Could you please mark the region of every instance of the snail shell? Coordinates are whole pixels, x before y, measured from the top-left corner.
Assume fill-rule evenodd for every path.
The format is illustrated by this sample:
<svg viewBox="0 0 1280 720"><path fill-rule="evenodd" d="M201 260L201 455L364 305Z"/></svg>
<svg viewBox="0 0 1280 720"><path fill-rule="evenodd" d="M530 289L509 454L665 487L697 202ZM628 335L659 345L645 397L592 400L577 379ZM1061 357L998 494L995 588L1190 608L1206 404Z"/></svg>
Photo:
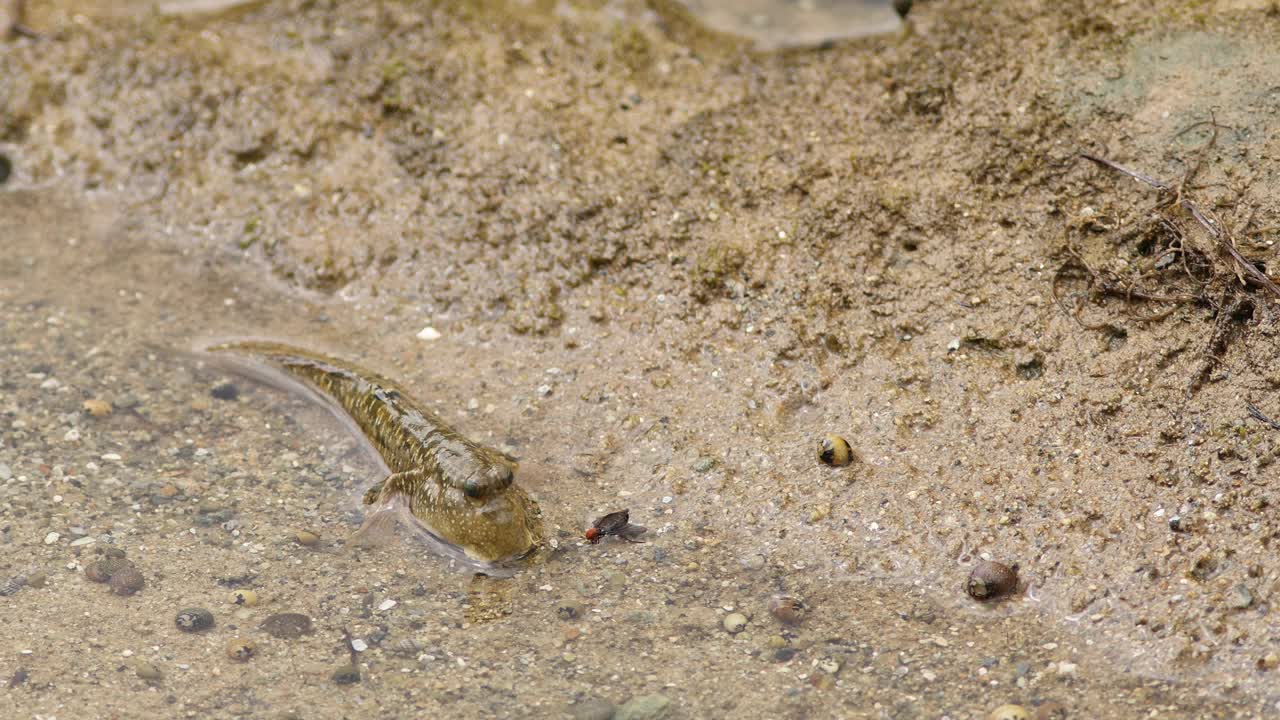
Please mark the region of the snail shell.
<svg viewBox="0 0 1280 720"><path fill-rule="evenodd" d="M770 614L776 619L784 624L791 625L799 623L807 612L803 602L796 598L784 595L776 595L769 600L768 607Z"/></svg>
<svg viewBox="0 0 1280 720"><path fill-rule="evenodd" d="M143 576L134 565L130 563L111 574L108 582L111 590L115 595L126 596L133 595L145 586L145 580Z"/></svg>
<svg viewBox="0 0 1280 720"><path fill-rule="evenodd" d="M989 720L1030 720L1031 715L1027 709L1022 706L1013 704L1005 704L994 709L989 716Z"/></svg>
<svg viewBox="0 0 1280 720"><path fill-rule="evenodd" d="M185 632L199 632L214 626L214 617L211 612L203 608L188 608L180 611L175 618L175 624L178 629Z"/></svg>
<svg viewBox="0 0 1280 720"><path fill-rule="evenodd" d="M979 600L987 600L997 598L1008 594L1014 591L1017 585L1017 566L1008 566L998 562L982 560L978 562L971 571L966 586L966 590L969 596Z"/></svg>
<svg viewBox="0 0 1280 720"><path fill-rule="evenodd" d="M850 464L854 458L854 453L846 440L836 435L829 434L824 437L820 444L818 451L818 459L823 463L830 466L841 467Z"/></svg>

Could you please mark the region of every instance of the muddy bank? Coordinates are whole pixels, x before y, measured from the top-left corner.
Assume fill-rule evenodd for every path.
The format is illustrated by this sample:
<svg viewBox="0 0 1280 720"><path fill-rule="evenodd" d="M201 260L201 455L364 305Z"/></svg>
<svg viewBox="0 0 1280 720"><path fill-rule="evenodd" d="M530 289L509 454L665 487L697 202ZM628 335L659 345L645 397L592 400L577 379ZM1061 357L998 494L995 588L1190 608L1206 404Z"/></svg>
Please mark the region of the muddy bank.
<svg viewBox="0 0 1280 720"><path fill-rule="evenodd" d="M1270 551L1276 433L1247 409L1275 418L1274 299L1234 278L1194 220L1157 209L1158 193L1077 157L1088 150L1173 184L1197 170L1184 189L1266 273L1276 233L1269 41L1280 23L1264 4L1054 3L993 10L980 3L920 3L905 34L769 55L638 4L521 6L267 3L228 17L104 16L33 4L30 22L47 38L10 40L0 52L0 144L15 166L3 189L4 345L5 574L46 573L48 585L8 596L6 673L28 673L9 693L35 714L83 701L100 712L252 714L363 706L556 716L570 699L666 694L676 716L982 716L1005 701L1074 716L1250 716L1276 703L1270 605L1280 570ZM548 564L490 589L412 552L355 553L342 542L360 515L353 498L376 478L353 440L301 401L247 385L233 402L208 395L221 378L160 349L218 335L273 335L351 358L401 380L468 432L521 458L521 482L540 500L561 550ZM1031 592L990 609L962 595L967 566L979 552L1018 563ZM224 644L282 609L308 612L318 631L291 644L261 637L262 654L243 665L224 657ZM123 546L150 582L138 595L119 599L81 577L95 547ZM579 537L592 516L625 506L653 533L648 545L589 546ZM334 687L344 627L370 643L359 684ZM863 459L843 471L817 465L814 444L828 431L845 435ZM777 591L802 596L813 609L798 630L778 626L764 608ZM168 616L193 603L217 610L218 626L193 641ZM255 588L263 607L228 606L230 584ZM327 540L319 552L289 540L304 525ZM133 673L137 656L166 669L158 684ZM103 420L81 410L97 397L118 409ZM746 631L726 633L725 615L747 613Z"/></svg>

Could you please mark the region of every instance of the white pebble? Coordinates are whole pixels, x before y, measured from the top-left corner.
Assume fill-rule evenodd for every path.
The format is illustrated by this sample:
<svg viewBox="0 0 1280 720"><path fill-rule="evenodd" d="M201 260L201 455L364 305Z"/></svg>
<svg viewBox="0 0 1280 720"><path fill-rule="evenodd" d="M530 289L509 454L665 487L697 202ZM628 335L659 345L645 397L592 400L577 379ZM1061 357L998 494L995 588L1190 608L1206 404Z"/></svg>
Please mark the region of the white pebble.
<svg viewBox="0 0 1280 720"><path fill-rule="evenodd" d="M427 326L422 329L417 335L417 338L428 341L432 341L441 338L442 334L433 327Z"/></svg>
<svg viewBox="0 0 1280 720"><path fill-rule="evenodd" d="M63 438L65 442L66 441L72 442L77 441L81 438L81 434L77 428L72 428L66 432Z"/></svg>
<svg viewBox="0 0 1280 720"><path fill-rule="evenodd" d="M45 537L43 542L47 545L51 545L57 542L61 537L59 533L55 531L50 531Z"/></svg>
<svg viewBox="0 0 1280 720"><path fill-rule="evenodd" d="M379 606L379 611L386 611L396 606L397 601L390 599L385 599Z"/></svg>
<svg viewBox="0 0 1280 720"><path fill-rule="evenodd" d="M362 652L368 649L367 643L361 639L352 639L351 644L352 648L357 652Z"/></svg>
<svg viewBox="0 0 1280 720"><path fill-rule="evenodd" d="M69 546L75 547L82 546L96 542L96 539L92 536L86 536L77 539L71 542Z"/></svg>
<svg viewBox="0 0 1280 720"><path fill-rule="evenodd" d="M537 387L537 394L540 396L545 397L550 395L552 391L552 386L548 384L544 384Z"/></svg>
<svg viewBox="0 0 1280 720"><path fill-rule="evenodd" d="M41 383L40 388L48 390L55 390L61 385L55 378L50 378Z"/></svg>
<svg viewBox="0 0 1280 720"><path fill-rule="evenodd" d="M116 453L107 453L102 455L100 459L107 461L118 461L122 459L120 455Z"/></svg>
<svg viewBox="0 0 1280 720"><path fill-rule="evenodd" d="M12 471L10 467L6 464L0 463L0 481L6 481L12 478Z"/></svg>

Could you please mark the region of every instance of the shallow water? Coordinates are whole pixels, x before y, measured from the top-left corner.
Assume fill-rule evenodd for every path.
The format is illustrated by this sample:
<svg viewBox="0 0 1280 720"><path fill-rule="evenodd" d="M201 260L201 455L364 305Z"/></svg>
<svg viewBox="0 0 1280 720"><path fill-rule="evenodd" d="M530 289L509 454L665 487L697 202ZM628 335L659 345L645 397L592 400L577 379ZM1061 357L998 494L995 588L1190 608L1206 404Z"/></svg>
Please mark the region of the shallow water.
<svg viewBox="0 0 1280 720"><path fill-rule="evenodd" d="M16 45L1 58L0 90L22 114L3 138L16 172L0 192L0 422L0 509L5 575L47 574L47 584L5 597L1 674L27 673L9 694L28 715L338 716L344 712L562 718L588 699L667 695L674 717L980 717L1006 701L1074 717L1258 716L1275 703L1275 682L1255 664L1269 649L1267 597L1277 572L1266 546L1270 437L1237 422L1239 386L1266 405L1269 349L1263 324L1221 361L1237 377L1188 400L1183 379L1197 357L1204 319L1191 308L1167 325L1132 324L1103 341L1047 301L1064 196L1119 216L1146 201L1100 190L1098 177L1037 176L1020 194L982 179L1065 144L1035 135L1051 118L1109 116L1197 80L1166 68L1117 83L1077 56L1092 80L1061 89L1075 67L998 45L1027 23L977 7L955 9L953 33L885 39L782 60L690 50L665 37L645 6L615 12L510 20L414 6L296 3L206 24L77 24L49 45ZM540 502L554 544L546 560L508 580L478 580L412 545L364 551L346 542L363 517L357 498L381 473L349 431L308 400L230 377L179 352L213 336L275 337L360 362L403 383L466 433L521 459L520 481ZM951 73L971 55L993 75L1019 57L1017 127L990 143L966 134L991 102ZM977 554L1020 563L1028 593L985 606L961 593ZM139 595L117 598L82 573L103 546L123 547L149 583ZM585 542L591 519L627 506L647 543ZM816 463L816 441L829 431L848 436L863 460L841 471ZM314 618L315 634L283 642L258 629L268 615L288 609ZM344 629L363 642L360 683L339 687L329 676L345 662ZM178 632L172 615L192 604L213 609L218 625L201 636ZM804 599L809 616L792 628L768 616L768 599L782 592ZM1184 505L1215 512L1197 534L1171 535L1167 516ZM258 656L238 664L223 649L237 635L259 642ZM1247 608L1223 609L1238 583L1257 594ZM232 605L233 588L255 589L260 605ZM722 623L734 611L748 615L746 630L731 635ZM1005 33L968 41L966 20ZM113 403L106 418L84 412L86 398ZM140 659L162 668L159 683L136 675ZM209 394L229 378L240 391L232 401ZM314 549L290 539L301 528L321 535ZM171 98L207 92L196 109Z"/></svg>

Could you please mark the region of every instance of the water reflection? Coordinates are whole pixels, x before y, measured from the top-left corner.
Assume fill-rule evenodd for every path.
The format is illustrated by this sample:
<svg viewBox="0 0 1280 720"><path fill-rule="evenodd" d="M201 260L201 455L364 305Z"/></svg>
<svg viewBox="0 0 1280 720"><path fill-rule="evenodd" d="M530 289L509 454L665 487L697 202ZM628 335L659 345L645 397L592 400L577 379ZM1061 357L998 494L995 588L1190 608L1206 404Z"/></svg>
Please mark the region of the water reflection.
<svg viewBox="0 0 1280 720"><path fill-rule="evenodd" d="M900 27L901 21L890 0L680 0L709 29L750 38L760 50L817 45L827 41L893 32Z"/></svg>

